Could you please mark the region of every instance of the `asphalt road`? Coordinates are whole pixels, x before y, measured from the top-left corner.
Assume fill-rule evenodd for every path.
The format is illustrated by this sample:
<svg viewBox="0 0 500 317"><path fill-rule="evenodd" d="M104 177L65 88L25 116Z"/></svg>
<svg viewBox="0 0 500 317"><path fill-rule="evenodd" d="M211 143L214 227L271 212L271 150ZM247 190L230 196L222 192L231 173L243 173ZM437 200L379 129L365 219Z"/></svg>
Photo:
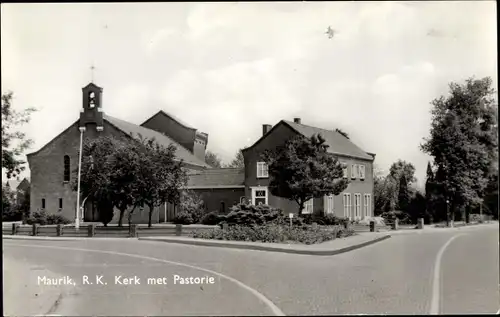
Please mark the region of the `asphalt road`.
<svg viewBox="0 0 500 317"><path fill-rule="evenodd" d="M335 314L413 314L496 313L499 309L499 224L450 230L394 235L391 239L354 251L330 257L323 257L180 245L167 243L131 240L39 241L4 240L4 315L58 314L64 316L85 315L115 316L150 315L270 315ZM38 276L47 278L69 276L75 284L61 286L37 285ZM174 275L185 277L211 277L214 284L190 285L174 283ZM167 285L148 285L147 278L167 278ZM124 277L139 277L141 285L122 285ZM87 276L92 284L83 285L83 276ZM108 285L100 285L95 276L102 276L101 281Z"/></svg>

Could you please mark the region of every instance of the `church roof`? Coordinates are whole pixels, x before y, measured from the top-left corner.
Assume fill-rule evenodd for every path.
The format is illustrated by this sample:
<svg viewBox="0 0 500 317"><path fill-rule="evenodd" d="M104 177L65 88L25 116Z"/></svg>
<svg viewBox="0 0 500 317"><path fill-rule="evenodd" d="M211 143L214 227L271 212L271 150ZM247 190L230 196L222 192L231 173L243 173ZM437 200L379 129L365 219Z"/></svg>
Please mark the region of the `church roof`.
<svg viewBox="0 0 500 317"><path fill-rule="evenodd" d="M205 167L210 167L205 162L197 157L191 152L187 149L169 137L163 134L153 130L119 119L112 117L108 115L104 114L104 119L106 121L120 130L133 137L138 138L141 136L148 139L153 138L161 145L168 146L173 143L177 148L176 153L176 157L183 160L186 163L198 166Z"/></svg>

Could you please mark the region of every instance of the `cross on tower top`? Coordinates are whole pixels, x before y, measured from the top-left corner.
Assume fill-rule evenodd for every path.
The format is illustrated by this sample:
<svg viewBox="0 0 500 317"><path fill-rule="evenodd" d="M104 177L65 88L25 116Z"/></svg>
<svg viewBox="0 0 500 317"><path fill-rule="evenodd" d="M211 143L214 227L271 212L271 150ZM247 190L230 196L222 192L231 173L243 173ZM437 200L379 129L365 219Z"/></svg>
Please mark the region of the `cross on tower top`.
<svg viewBox="0 0 500 317"><path fill-rule="evenodd" d="M93 64L92 64L90 68L91 70L91 81L93 84L94 80L94 72L95 68Z"/></svg>

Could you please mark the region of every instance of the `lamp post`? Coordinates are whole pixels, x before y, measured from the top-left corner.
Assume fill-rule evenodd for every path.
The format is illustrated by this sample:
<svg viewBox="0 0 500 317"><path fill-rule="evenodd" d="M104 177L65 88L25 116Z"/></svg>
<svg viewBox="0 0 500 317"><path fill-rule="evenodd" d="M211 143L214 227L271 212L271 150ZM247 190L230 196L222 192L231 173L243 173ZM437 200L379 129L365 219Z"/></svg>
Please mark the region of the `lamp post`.
<svg viewBox="0 0 500 317"><path fill-rule="evenodd" d="M449 206L449 201L447 198L446 203L446 211L447 227L448 227L450 223Z"/></svg>
<svg viewBox="0 0 500 317"><path fill-rule="evenodd" d="M81 127L79 128L80 132L80 142L79 153L78 174L77 195L76 218L75 216L75 227L78 231L80 224L80 191L81 171L82 156L83 140L83 134L85 131L85 127Z"/></svg>

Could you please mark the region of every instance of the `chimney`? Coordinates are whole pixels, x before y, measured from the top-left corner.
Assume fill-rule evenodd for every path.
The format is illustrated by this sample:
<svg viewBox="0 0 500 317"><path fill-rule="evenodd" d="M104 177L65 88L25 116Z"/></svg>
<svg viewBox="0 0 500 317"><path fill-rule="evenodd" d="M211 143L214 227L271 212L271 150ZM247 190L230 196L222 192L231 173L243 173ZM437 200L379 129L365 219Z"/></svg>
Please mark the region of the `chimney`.
<svg viewBox="0 0 500 317"><path fill-rule="evenodd" d="M262 128L263 134L261 135L265 135L271 130L272 126L268 124L264 124Z"/></svg>
<svg viewBox="0 0 500 317"><path fill-rule="evenodd" d="M301 119L299 118L294 118L294 123L301 124Z"/></svg>

